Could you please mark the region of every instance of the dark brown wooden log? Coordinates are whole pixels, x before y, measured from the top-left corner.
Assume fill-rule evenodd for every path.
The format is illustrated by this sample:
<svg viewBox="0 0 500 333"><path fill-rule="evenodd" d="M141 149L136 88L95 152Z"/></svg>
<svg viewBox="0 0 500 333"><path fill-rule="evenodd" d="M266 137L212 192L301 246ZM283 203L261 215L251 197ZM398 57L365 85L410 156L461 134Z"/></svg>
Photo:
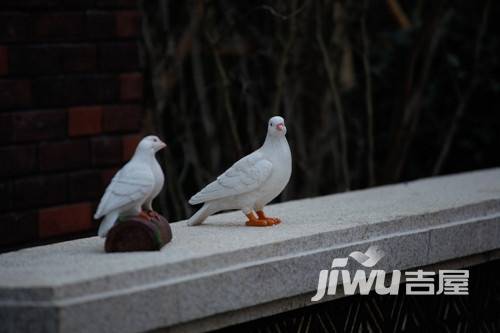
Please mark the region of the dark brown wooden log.
<svg viewBox="0 0 500 333"><path fill-rule="evenodd" d="M168 221L162 216L155 213L153 217L147 218L139 216L118 222L112 227L108 233L105 244L105 252L121 252L144 251L158 251L172 239L172 233Z"/></svg>

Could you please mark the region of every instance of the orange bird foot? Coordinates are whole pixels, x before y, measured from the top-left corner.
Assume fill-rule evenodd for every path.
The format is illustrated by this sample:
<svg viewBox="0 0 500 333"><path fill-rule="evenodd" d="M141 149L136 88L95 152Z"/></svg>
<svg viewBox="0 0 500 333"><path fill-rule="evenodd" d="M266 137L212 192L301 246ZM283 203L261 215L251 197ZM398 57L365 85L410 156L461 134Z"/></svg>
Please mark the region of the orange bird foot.
<svg viewBox="0 0 500 333"><path fill-rule="evenodd" d="M261 211L257 211L257 213L259 220L267 220L269 225L273 225L281 223L281 220L278 218L271 217L267 217L262 210Z"/></svg>
<svg viewBox="0 0 500 333"><path fill-rule="evenodd" d="M272 226L273 224L268 222L270 221L266 219L257 219L253 213L246 214L247 218L248 216L248 220L246 223L247 226L252 226L261 227Z"/></svg>

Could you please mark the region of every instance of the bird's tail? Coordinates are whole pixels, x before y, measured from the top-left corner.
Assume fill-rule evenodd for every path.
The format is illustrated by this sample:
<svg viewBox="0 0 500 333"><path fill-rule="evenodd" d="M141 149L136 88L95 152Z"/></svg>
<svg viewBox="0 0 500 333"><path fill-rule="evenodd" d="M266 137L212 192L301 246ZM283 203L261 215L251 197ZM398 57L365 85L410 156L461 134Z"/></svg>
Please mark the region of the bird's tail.
<svg viewBox="0 0 500 333"><path fill-rule="evenodd" d="M107 236L108 231L112 228L116 221L119 215L117 211L113 211L106 215L102 221L99 227L98 231L98 235L103 238Z"/></svg>
<svg viewBox="0 0 500 333"><path fill-rule="evenodd" d="M214 213L209 204L205 203L202 208L197 211L188 221L188 225L193 226L202 224L207 217Z"/></svg>

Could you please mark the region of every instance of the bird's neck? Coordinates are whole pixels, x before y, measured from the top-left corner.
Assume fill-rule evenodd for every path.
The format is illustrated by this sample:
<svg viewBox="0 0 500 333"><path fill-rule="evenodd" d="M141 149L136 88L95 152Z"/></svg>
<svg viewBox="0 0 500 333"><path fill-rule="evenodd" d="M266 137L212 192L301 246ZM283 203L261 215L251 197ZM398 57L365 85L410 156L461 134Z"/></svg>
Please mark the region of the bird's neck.
<svg viewBox="0 0 500 333"><path fill-rule="evenodd" d="M140 150L136 150L132 158L134 160L138 160L146 162L149 162L155 160L155 155L149 151Z"/></svg>
<svg viewBox="0 0 500 333"><path fill-rule="evenodd" d="M278 152L284 149L287 145L287 141L285 136L279 136L267 135L264 143L262 147L263 150L270 153Z"/></svg>

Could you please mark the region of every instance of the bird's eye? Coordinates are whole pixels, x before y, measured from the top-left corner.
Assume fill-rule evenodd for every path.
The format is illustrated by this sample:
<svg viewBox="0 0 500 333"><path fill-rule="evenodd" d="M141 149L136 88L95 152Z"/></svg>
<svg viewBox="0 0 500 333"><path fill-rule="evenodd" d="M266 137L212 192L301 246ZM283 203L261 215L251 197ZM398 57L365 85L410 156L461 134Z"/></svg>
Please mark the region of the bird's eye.
<svg viewBox="0 0 500 333"><path fill-rule="evenodd" d="M155 138L152 140L155 142L159 141Z"/></svg>
<svg viewBox="0 0 500 333"><path fill-rule="evenodd" d="M271 128L273 125L271 122L270 124Z"/></svg>

